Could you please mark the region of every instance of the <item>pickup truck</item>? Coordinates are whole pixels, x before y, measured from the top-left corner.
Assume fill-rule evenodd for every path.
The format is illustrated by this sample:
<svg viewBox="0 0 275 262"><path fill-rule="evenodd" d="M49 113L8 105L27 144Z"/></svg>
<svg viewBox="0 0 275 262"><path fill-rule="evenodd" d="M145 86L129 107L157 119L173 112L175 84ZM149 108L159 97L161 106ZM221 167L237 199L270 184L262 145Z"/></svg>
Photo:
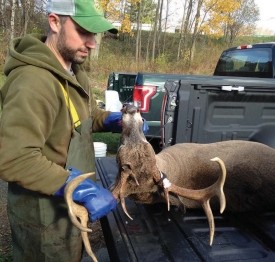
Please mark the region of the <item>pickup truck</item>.
<svg viewBox="0 0 275 262"><path fill-rule="evenodd" d="M209 231L207 219L203 211L186 209L186 213L173 207L168 213L166 205L157 204L153 205L143 205L126 198L126 206L133 220L128 219L119 204L117 209L101 220L102 226L110 261L193 261L271 261L275 261L275 212L261 213L256 212L233 214L229 213L221 214L214 212L216 226L214 242L212 246L208 245ZM224 140L239 139L258 141L275 146L275 80L271 79L252 80L249 78L206 77L190 79L167 80L165 84L166 93L162 119L163 123L163 143L164 147L183 142L202 143L207 143ZM113 184L118 172L118 166L114 157L96 158L96 169L99 183L108 188Z"/></svg>
<svg viewBox="0 0 275 262"><path fill-rule="evenodd" d="M119 96L119 100L123 103L131 102L132 100L133 87L134 87L136 77L137 73L121 72L113 72L109 74L109 75L107 83L107 90L113 90L118 92Z"/></svg>
<svg viewBox="0 0 275 262"><path fill-rule="evenodd" d="M178 75L173 78L169 74L160 79L161 74L137 74L135 83L157 86L156 92L151 98L149 109L155 105L155 101L159 101L158 107L159 113L159 136L162 142L162 148L178 143L208 143L236 139L256 141L263 143L275 148L275 90L274 67L270 61L275 61L273 49L274 44L263 44L229 49L223 53L217 65L214 76L192 76ZM256 212L235 214L226 213L222 215L214 212L216 226L214 242L210 247L208 243L209 232L207 219L202 210L186 210L186 212L173 208L168 213L166 205L142 205L126 199L127 210L134 219L130 220L123 212L120 206L101 221L106 243L111 261L230 261L275 261L275 212L261 213ZM118 171L117 163L114 157L96 158L96 164L98 181L106 188L110 187L116 178ZM249 57L253 56L256 51L253 64L245 62L245 54ZM264 57L266 66L262 74L263 62ZM144 79L149 75L155 82ZM148 113L144 112L144 117L150 119ZM237 77L237 69L243 75ZM264 52L270 54L265 56Z"/></svg>
<svg viewBox="0 0 275 262"><path fill-rule="evenodd" d="M195 75L162 74L138 72L137 74L126 74L117 72L110 75L109 79L113 79L113 81L109 81L109 83L117 83L106 87L109 89L117 90L122 101L132 101L137 105L139 105L143 116L147 121L149 126L149 132L145 135L151 143L157 148L158 145L162 146L161 139L163 132L163 127L161 123L161 112L163 109L163 101L166 91L164 85L167 80L190 79L195 80L204 81L205 76ZM275 79L275 43L258 43L260 44L238 46L225 50L220 56L213 74L214 78L217 76L224 76L224 80L231 78L229 85L234 86L234 77L238 82L238 77L245 78L252 78L247 80L253 83L256 79L269 78ZM261 81L257 82L259 87L261 86ZM130 84L129 77L131 77L131 82Z"/></svg>
<svg viewBox="0 0 275 262"><path fill-rule="evenodd" d="M194 210L188 209L185 211L171 207L170 211L167 211L167 206L163 204L147 205L136 203L129 199L126 199L127 209L133 219L132 221L126 216L119 204L115 211L111 212L105 217L101 219L101 223L109 258L103 261L130 262L153 262L157 261L164 262L192 262L204 261L211 262L232 261L271 262L275 261L275 212L263 213L258 212L233 214L228 213L220 214L214 211L215 225L215 235L213 245L209 247L209 233L208 222L203 210ZM96 171L98 180L104 187L109 188L115 180L118 172L118 166L114 157L96 158Z"/></svg>

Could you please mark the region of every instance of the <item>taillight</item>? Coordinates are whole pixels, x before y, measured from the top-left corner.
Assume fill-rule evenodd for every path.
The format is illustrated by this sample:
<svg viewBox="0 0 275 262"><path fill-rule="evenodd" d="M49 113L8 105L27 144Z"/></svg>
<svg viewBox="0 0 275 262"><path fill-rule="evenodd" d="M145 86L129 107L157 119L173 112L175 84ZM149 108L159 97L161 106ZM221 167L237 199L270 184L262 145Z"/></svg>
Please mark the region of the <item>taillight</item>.
<svg viewBox="0 0 275 262"><path fill-rule="evenodd" d="M157 90L156 86L139 86L135 85L133 91L133 99L134 105L138 106L140 110L140 112L147 112L149 111L150 103L151 98L156 94L156 90Z"/></svg>

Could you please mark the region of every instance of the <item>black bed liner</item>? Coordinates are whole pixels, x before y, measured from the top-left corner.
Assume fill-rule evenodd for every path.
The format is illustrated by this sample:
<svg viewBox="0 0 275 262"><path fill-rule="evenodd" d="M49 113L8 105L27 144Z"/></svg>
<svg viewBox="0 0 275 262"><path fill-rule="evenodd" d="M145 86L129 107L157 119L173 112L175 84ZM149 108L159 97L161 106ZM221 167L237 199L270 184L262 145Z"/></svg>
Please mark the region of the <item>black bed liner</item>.
<svg viewBox="0 0 275 262"><path fill-rule="evenodd" d="M144 262L161 261L251 261L275 261L275 213L266 213L262 214L252 213L247 213L239 215L226 214L222 215L214 212L216 229L213 245L209 247L209 231L207 219L202 210L193 210L187 209L185 215L183 211L172 207L169 213L165 204L151 205L147 205L137 204L128 199L126 201L128 212L134 218L131 220L127 217L119 204L117 209L101 220L104 235L111 261L140 261ZM114 182L118 169L115 158L110 157L96 158L96 164L98 179L104 187L108 187Z"/></svg>

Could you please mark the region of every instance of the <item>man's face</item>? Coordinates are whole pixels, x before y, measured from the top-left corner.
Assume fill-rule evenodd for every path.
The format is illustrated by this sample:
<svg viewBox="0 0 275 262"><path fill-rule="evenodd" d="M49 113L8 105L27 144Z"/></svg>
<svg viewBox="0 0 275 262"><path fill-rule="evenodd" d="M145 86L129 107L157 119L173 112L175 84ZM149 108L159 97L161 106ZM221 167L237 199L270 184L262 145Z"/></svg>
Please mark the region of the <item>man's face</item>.
<svg viewBox="0 0 275 262"><path fill-rule="evenodd" d="M57 49L64 60L66 62L79 64L83 63L88 56L90 52L90 50L96 47L96 43L95 36L96 34L91 33L85 30L79 26L69 17L62 25L57 42Z"/></svg>

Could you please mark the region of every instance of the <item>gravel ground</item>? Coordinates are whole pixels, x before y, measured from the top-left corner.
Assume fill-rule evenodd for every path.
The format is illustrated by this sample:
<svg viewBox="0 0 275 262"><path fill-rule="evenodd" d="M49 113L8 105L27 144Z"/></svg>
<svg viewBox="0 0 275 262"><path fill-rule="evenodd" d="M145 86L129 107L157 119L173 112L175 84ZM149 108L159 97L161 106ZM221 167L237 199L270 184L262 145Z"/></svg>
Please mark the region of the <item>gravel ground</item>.
<svg viewBox="0 0 275 262"><path fill-rule="evenodd" d="M0 179L0 261L10 261L6 257L11 254L11 236L8 219L7 218L7 183ZM100 222L90 223L89 227L94 231L89 234L92 249L97 255L99 261L108 261L108 257L106 258L107 254L106 247L101 227ZM1 260L1 255L5 257L5 260ZM99 259L99 256L106 257L103 259ZM84 258L86 255L84 252Z"/></svg>

